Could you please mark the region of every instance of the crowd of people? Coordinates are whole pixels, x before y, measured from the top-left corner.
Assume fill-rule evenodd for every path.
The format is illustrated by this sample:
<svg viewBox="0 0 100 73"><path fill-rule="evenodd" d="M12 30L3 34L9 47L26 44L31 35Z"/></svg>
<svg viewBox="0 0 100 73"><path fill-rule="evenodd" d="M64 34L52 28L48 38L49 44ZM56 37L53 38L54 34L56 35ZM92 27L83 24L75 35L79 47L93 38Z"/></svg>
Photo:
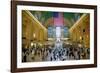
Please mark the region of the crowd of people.
<svg viewBox="0 0 100 73"><path fill-rule="evenodd" d="M43 45L41 46L37 44L35 47L34 45L30 48L22 48L22 62L31 62L46 61L59 61L72 60L76 60L89 59L90 57L90 49L88 48L80 47L67 44L64 44L56 46L54 44L52 45Z"/></svg>

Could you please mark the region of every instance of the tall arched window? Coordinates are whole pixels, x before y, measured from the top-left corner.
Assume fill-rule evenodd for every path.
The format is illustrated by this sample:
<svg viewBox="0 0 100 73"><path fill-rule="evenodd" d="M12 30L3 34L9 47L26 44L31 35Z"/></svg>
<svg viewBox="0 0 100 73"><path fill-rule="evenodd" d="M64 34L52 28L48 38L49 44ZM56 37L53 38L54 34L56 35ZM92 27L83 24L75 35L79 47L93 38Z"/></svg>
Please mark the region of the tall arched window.
<svg viewBox="0 0 100 73"><path fill-rule="evenodd" d="M53 27L48 27L48 38L53 38Z"/></svg>
<svg viewBox="0 0 100 73"><path fill-rule="evenodd" d="M63 27L63 37L66 38L70 35L69 34L68 27Z"/></svg>

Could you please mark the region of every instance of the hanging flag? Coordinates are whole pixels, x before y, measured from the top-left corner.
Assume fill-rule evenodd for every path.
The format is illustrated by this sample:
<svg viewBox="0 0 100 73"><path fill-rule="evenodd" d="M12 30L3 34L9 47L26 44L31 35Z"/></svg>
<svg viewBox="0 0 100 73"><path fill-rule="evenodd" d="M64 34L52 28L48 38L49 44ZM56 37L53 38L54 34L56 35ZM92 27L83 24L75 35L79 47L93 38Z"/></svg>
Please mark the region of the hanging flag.
<svg viewBox="0 0 100 73"><path fill-rule="evenodd" d="M60 27L58 26L63 26L63 13L57 12L53 12L54 25L55 26Z"/></svg>

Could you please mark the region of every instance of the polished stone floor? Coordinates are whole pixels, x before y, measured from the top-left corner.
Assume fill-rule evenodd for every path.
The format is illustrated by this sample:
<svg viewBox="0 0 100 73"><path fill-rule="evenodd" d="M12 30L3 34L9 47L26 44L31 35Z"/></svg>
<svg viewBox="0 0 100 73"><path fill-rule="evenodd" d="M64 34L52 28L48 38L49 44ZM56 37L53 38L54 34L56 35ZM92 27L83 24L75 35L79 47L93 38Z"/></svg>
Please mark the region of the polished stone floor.
<svg viewBox="0 0 100 73"><path fill-rule="evenodd" d="M48 61L61 61L70 60L74 60L89 59L90 57L90 49L88 48L77 47L77 48L72 46L72 45L63 46L63 43L61 42L55 42L54 46L49 46L51 45L44 47L36 47L38 48L34 47L30 49L25 49L24 47L22 55L22 61L25 62L33 62Z"/></svg>

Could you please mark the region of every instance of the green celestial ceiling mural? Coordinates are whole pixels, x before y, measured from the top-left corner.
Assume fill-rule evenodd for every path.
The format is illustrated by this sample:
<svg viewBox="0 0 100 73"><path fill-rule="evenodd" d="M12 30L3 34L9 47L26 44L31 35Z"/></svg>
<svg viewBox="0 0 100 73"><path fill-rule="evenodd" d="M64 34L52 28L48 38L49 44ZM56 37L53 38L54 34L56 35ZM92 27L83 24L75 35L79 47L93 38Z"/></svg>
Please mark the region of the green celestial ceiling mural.
<svg viewBox="0 0 100 73"><path fill-rule="evenodd" d="M53 21L53 13L55 12L45 11L29 11L31 12L33 16L35 16L40 23L46 27L47 26L52 26L54 24ZM78 13L64 12L58 12L63 14L63 17L64 23L63 23L65 27L67 24L68 29L69 28L74 24L75 24L76 21L81 17L83 13ZM49 24L49 22L50 22L50 23Z"/></svg>

